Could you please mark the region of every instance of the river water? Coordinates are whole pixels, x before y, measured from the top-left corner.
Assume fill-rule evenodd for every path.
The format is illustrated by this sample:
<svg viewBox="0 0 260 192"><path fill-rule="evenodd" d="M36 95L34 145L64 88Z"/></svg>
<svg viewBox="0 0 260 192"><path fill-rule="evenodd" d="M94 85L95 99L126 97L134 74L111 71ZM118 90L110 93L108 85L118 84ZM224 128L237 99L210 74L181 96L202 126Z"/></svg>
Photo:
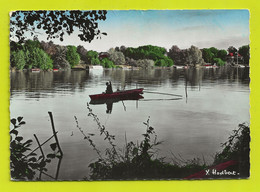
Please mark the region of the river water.
<svg viewBox="0 0 260 192"><path fill-rule="evenodd" d="M10 109L11 118L22 116L27 123L18 132L26 139L33 139L33 134L37 135L41 143L52 135L52 131L48 111L53 113L55 126L64 156L61 161L58 176L57 171L58 160L54 160L48 167L48 174L61 180L80 180L90 175L88 165L98 157L77 127L74 116L77 117L79 125L86 134L94 134L93 140L100 151L104 151L108 144L98 132L96 123L88 114L87 104L90 100L89 95L104 92L106 87L105 83L111 80L114 90L123 89L144 88L143 99L118 102L113 104L111 113L107 113L107 104L91 105L89 106L109 132L116 137L115 144L121 149L125 144L125 135L128 141L139 142L143 137L146 127L143 123L150 117L150 125L155 128L158 140L163 142L158 148L158 157L166 157L165 161L171 162L172 159L189 159L198 158L203 159L208 163L212 162L214 154L221 150L221 143L225 142L232 130L236 129L239 123L249 122L249 92L249 68L239 68L224 67L216 69L164 69L142 70L124 70L120 69L104 70L45 72L10 72L11 82ZM49 143L43 146L46 153L50 151ZM51 180L47 175L42 179ZM166 94L182 95L181 97ZM36 147L35 141L33 147Z"/></svg>

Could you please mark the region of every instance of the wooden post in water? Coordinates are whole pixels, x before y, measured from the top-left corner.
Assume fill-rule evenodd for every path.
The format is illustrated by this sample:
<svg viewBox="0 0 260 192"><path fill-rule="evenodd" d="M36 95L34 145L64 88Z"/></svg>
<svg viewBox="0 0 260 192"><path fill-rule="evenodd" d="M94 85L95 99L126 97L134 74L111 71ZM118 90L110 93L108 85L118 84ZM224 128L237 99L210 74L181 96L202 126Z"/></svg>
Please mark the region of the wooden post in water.
<svg viewBox="0 0 260 192"><path fill-rule="evenodd" d="M43 150L39 141L35 133L34 136L38 145L38 147L39 147L42 154L43 160L45 159L45 154L44 156Z"/></svg>
<svg viewBox="0 0 260 192"><path fill-rule="evenodd" d="M35 133L34 136L39 147L42 154L42 161L46 160L45 159L45 157L40 143ZM44 169L40 168L39 180L41 180L41 178L43 170Z"/></svg>
<svg viewBox="0 0 260 192"><path fill-rule="evenodd" d="M56 172L55 180L58 180L60 168L61 164L62 158L59 158L59 159Z"/></svg>
<svg viewBox="0 0 260 192"><path fill-rule="evenodd" d="M186 102L187 104L188 96L187 85L188 83L186 78L188 77L185 77L185 92L186 98Z"/></svg>
<svg viewBox="0 0 260 192"><path fill-rule="evenodd" d="M59 144L58 137L57 137L54 124L52 112L48 112L49 116L50 116L52 128L54 137L58 148L62 158L63 154L63 153Z"/></svg>

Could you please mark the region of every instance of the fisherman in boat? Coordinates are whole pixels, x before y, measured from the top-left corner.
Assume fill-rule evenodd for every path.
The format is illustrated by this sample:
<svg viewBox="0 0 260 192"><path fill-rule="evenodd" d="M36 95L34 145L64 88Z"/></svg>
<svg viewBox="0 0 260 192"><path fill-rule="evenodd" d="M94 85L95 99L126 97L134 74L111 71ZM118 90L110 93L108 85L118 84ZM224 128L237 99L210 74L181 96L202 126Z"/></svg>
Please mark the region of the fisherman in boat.
<svg viewBox="0 0 260 192"><path fill-rule="evenodd" d="M106 90L106 94L109 94L113 93L111 81L107 82L106 81L106 86L107 86Z"/></svg>

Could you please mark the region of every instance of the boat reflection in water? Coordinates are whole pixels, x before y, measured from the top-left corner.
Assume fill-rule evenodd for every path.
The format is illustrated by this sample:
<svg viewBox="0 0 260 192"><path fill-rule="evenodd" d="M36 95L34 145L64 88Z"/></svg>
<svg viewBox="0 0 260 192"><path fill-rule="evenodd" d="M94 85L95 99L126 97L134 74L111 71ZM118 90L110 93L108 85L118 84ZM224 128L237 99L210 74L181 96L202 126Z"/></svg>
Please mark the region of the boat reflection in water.
<svg viewBox="0 0 260 192"><path fill-rule="evenodd" d="M110 114L112 113L113 103L119 102L122 101L122 102L126 100L134 100L139 101L137 100L145 98L143 96L139 94L134 94L136 95L132 95L121 97L116 98L102 99L91 99L90 104L95 105L106 104L107 108L106 113ZM123 104L124 106L124 103Z"/></svg>

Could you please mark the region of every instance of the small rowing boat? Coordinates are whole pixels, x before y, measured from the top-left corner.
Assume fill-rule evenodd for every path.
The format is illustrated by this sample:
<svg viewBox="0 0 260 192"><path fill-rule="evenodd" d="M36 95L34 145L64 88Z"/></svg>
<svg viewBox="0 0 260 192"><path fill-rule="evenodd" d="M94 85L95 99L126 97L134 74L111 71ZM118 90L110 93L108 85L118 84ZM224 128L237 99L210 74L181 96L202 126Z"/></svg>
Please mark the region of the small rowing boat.
<svg viewBox="0 0 260 192"><path fill-rule="evenodd" d="M31 72L40 72L40 69L38 68L33 68L32 67Z"/></svg>
<svg viewBox="0 0 260 192"><path fill-rule="evenodd" d="M143 88L138 88L140 89L135 89L127 90L117 91L110 94L106 93L91 95L88 96L93 100L100 99L107 99L116 98L123 99L134 96L138 96L139 94L143 94Z"/></svg>

